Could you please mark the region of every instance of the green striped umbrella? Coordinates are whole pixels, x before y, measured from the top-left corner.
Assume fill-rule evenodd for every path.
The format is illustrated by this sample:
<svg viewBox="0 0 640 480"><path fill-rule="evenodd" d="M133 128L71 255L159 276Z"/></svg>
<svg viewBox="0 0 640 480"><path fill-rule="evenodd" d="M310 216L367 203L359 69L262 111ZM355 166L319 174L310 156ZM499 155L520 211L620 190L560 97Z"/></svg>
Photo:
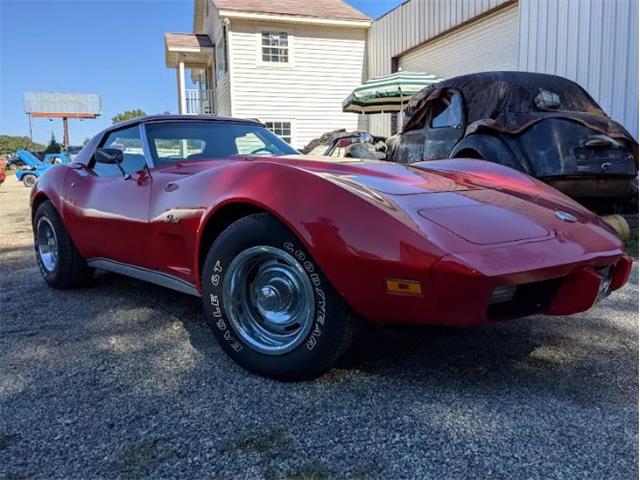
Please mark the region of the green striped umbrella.
<svg viewBox="0 0 640 480"><path fill-rule="evenodd" d="M357 113L389 113L402 111L412 96L416 94L425 87L436 83L441 80L434 75L422 73L403 71L399 71L392 74L368 80L352 92L343 102L343 111Z"/></svg>

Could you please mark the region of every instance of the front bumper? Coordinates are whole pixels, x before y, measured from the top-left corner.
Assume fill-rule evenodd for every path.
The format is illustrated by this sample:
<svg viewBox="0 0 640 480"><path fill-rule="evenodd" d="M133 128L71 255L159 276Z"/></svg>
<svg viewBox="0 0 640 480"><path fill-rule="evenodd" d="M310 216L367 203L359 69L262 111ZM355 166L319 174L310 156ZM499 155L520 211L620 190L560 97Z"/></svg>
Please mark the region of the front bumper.
<svg viewBox="0 0 640 480"><path fill-rule="evenodd" d="M585 311L592 307L602 295L621 288L629 279L633 261L626 254L614 253L570 263L546 266L526 271L518 271L512 267L507 270L495 266L492 272L484 272L477 265L488 266L490 251L483 254L472 254L474 262L464 256L445 256L433 268L433 284L441 316L438 323L449 325L469 326L516 318L534 314L569 315ZM504 302L491 303L495 289L513 285L515 294ZM603 282L606 282L606 292L602 291Z"/></svg>

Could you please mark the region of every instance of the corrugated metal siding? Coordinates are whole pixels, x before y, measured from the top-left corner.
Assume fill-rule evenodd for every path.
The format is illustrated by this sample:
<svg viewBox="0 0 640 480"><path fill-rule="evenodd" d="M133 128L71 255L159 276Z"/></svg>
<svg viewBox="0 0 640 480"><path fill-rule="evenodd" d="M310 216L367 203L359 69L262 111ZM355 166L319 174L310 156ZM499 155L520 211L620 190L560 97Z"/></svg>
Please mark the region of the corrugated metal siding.
<svg viewBox="0 0 640 480"><path fill-rule="evenodd" d="M406 71L428 72L444 79L460 75L477 72L495 70L516 70L518 66L518 10L517 5L513 5L483 17L415 49L407 54L400 57L399 66Z"/></svg>
<svg viewBox="0 0 640 480"><path fill-rule="evenodd" d="M391 72L391 58L396 57L410 49L455 27L483 13L509 2L511 0L412 0L395 9L373 23L368 35L368 79ZM372 133L389 135L390 125L388 115L369 115L369 128Z"/></svg>
<svg viewBox="0 0 640 480"><path fill-rule="evenodd" d="M342 112L342 102L363 80L366 33L364 29L271 24L267 25L245 21L232 21L230 31L233 115L240 117L257 118L263 121L292 121L293 145L300 148L314 138L328 131L339 128L353 130L358 127L358 115ZM271 65L260 62L261 35L261 31L289 31L291 63L287 65Z"/></svg>
<svg viewBox="0 0 640 480"><path fill-rule="evenodd" d="M588 91L612 118L621 123L638 139L638 0L520 0L520 30L519 69L560 75L576 81Z"/></svg>

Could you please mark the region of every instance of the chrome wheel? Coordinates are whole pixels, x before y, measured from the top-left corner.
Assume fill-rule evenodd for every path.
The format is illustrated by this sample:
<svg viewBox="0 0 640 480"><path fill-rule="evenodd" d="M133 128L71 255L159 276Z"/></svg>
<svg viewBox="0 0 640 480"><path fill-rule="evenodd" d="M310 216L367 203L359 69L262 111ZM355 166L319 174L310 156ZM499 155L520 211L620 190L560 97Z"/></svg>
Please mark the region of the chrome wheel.
<svg viewBox="0 0 640 480"><path fill-rule="evenodd" d="M28 174L23 177L23 184L27 187L31 188L34 187L37 182L37 178L33 175L32 174Z"/></svg>
<svg viewBox="0 0 640 480"><path fill-rule="evenodd" d="M37 253L44 268L49 272L55 271L58 261L58 243L55 231L51 222L47 217L41 217L37 223L36 234L36 241Z"/></svg>
<svg viewBox="0 0 640 480"><path fill-rule="evenodd" d="M312 327L315 311L314 292L310 281L305 271L295 258L284 251L270 246L259 246L250 248L240 253L230 264L223 281L223 303L232 328L251 348L265 354L280 355L293 350L303 341Z"/></svg>

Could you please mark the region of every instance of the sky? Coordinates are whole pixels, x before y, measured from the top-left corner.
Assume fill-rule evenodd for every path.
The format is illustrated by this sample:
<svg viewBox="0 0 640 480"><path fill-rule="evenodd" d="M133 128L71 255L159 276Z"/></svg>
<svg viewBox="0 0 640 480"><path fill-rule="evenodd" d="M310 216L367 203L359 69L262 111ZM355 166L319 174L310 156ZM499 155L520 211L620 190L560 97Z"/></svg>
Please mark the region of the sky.
<svg viewBox="0 0 640 480"><path fill-rule="evenodd" d="M84 140L111 124L111 118L117 113L139 107L149 114L177 111L176 71L165 67L163 36L165 32L192 32L193 12L193 0L0 0L0 134L29 136L29 122L24 112L23 93L29 91L42 91L96 93L102 96L103 115L94 120L69 120L70 140L72 145L80 145ZM46 145L53 131L58 140L62 141L62 120L32 119L33 140ZM351 4L373 18L379 17L404 0L346 0Z"/></svg>

